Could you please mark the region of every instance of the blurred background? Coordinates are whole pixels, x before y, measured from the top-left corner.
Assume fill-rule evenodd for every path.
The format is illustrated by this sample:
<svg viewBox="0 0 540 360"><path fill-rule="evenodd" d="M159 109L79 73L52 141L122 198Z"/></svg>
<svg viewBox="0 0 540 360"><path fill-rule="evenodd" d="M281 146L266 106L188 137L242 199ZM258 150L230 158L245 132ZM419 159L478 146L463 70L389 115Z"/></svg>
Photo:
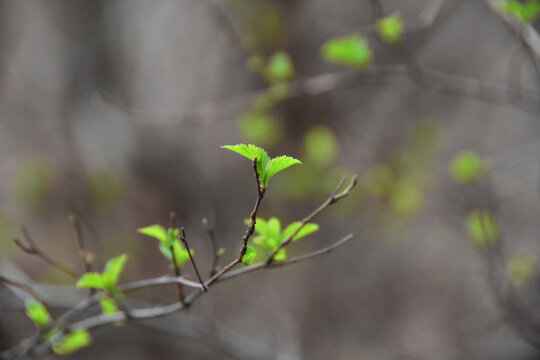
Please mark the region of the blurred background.
<svg viewBox="0 0 540 360"><path fill-rule="evenodd" d="M83 269L69 215L78 214L88 249L95 255L94 269L101 269L107 260L126 251L129 257L122 283L171 273L154 240L137 233L135 229L152 224L168 225L169 211L175 210L206 278L211 264L211 244L201 219L208 218L215 229L218 246L227 249L222 265L236 256L256 194L250 162L219 147L226 144L251 143L264 147L272 157L287 154L304 162L272 178L259 215L263 218L278 217L283 225L301 219L328 197L342 177L359 174L359 185L349 197L335 205L316 220L322 229L289 248L291 256L319 249L352 232L355 239L328 255L284 268L259 272L218 284L184 313L149 321L93 330L93 345L69 357L81 359L537 359L540 340L540 283L535 261L539 248L540 135L539 50L533 1L524 2L522 11L502 10L502 2L483 0L218 0L148 1L134 0L26 1L0 0L0 274L35 286L59 314L75 303L80 293L69 288L75 281L36 257L23 253L13 242L23 224L41 248L82 274ZM32 334L35 326L25 317L21 295L0 287L0 350L6 350ZM166 304L178 300L175 287L146 288L132 297L147 304ZM375 25L388 16L397 21L385 30ZM491 219L478 229L474 214Z"/></svg>

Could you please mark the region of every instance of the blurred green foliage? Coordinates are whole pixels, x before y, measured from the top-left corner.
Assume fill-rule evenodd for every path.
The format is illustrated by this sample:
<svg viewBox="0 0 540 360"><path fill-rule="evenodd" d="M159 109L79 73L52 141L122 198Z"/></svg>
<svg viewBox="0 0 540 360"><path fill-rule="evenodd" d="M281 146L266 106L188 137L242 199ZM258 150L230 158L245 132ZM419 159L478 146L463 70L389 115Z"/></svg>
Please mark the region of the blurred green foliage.
<svg viewBox="0 0 540 360"><path fill-rule="evenodd" d="M91 344L91 336L87 330L79 329L69 333L65 334L61 340L52 347L54 353L60 355L65 355L70 354L78 350Z"/></svg>
<svg viewBox="0 0 540 360"><path fill-rule="evenodd" d="M250 52L265 54L283 47L286 37L286 26L284 18L280 10L276 5L266 1L254 0L225 0L224 4L232 13L237 20L239 27L241 37L242 45L247 48Z"/></svg>
<svg viewBox="0 0 540 360"><path fill-rule="evenodd" d="M379 19L376 24L376 29L378 34L382 41L390 45L394 45L399 44L402 40L404 35L404 31L403 20L400 14L394 14L389 16Z"/></svg>
<svg viewBox="0 0 540 360"><path fill-rule="evenodd" d="M334 38L324 43L321 49L321 54L326 61L336 64L351 67L360 70L371 64L373 58L373 54L368 42L362 35L356 34L352 35Z"/></svg>
<svg viewBox="0 0 540 360"><path fill-rule="evenodd" d="M500 5L500 10L504 13L509 14L522 21L522 22L529 23L533 21L540 13L540 0L528 0L523 3L517 0L505 0Z"/></svg>
<svg viewBox="0 0 540 360"><path fill-rule="evenodd" d="M42 157L33 157L25 160L15 179L14 195L17 201L29 210L36 210L43 205L54 185L55 179L55 173L53 165L49 159Z"/></svg>
<svg viewBox="0 0 540 360"><path fill-rule="evenodd" d="M118 173L108 170L98 169L89 173L87 180L87 186L90 197L93 203L102 210L106 210L118 204L122 199L124 195L125 189L124 181Z"/></svg>
<svg viewBox="0 0 540 360"><path fill-rule="evenodd" d="M476 152L470 151L462 151L453 159L450 165L450 174L456 182L463 184L469 184L474 183L480 180L486 172L487 168L484 161Z"/></svg>
<svg viewBox="0 0 540 360"><path fill-rule="evenodd" d="M468 215L467 222L467 227L469 236L473 244L479 249L484 249L488 246L496 243L500 235L500 225L498 219L492 214L487 211L481 210L474 210Z"/></svg>
<svg viewBox="0 0 540 360"><path fill-rule="evenodd" d="M271 56L263 70L263 74L268 81L272 83L275 82L280 82L289 80L293 77L295 72L292 60L286 52L282 51L278 51Z"/></svg>
<svg viewBox="0 0 540 360"><path fill-rule="evenodd" d="M41 302L33 300L25 301L26 314L33 322L39 329L43 328L51 322L52 318L49 312L45 306Z"/></svg>
<svg viewBox="0 0 540 360"><path fill-rule="evenodd" d="M277 144L283 137L284 133L283 126L280 120L265 111L250 110L244 113L239 119L238 125L241 136L250 142L253 142L265 147L271 147Z"/></svg>
<svg viewBox="0 0 540 360"><path fill-rule="evenodd" d="M510 279L515 286L518 286L524 283L530 278L534 271L536 267L537 260L535 254L527 253L523 252L518 254L511 259L507 264L506 270Z"/></svg>
<svg viewBox="0 0 540 360"><path fill-rule="evenodd" d="M256 256L256 251L252 246L248 245L246 249L246 253L242 256L242 260L243 264L247 266L252 264Z"/></svg>
<svg viewBox="0 0 540 360"><path fill-rule="evenodd" d="M337 158L339 154L339 148L338 141L335 135L327 126L317 125L308 130L304 136L303 144L304 150L304 157L305 161L315 166L324 167L330 166Z"/></svg>
<svg viewBox="0 0 540 360"><path fill-rule="evenodd" d="M393 154L386 163L375 165L365 173L362 183L367 193L374 197L387 201L392 212L397 215L412 215L417 213L422 207L424 195L424 190L433 180L433 167L442 146L442 135L440 125L432 120L427 120L418 124L413 130L409 142L406 147Z"/></svg>

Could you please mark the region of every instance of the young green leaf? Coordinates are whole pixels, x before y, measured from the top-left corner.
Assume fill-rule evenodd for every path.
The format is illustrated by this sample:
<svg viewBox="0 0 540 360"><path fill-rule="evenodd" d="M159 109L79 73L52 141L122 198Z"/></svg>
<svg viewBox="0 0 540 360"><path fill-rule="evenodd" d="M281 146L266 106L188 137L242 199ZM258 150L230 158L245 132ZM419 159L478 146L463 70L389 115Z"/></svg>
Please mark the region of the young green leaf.
<svg viewBox="0 0 540 360"><path fill-rule="evenodd" d="M278 51L272 55L266 67L264 68L263 73L267 80L271 82L281 81L285 81L290 79L294 74L294 67L292 61L290 57L286 52L282 51Z"/></svg>
<svg viewBox="0 0 540 360"><path fill-rule="evenodd" d="M90 288L103 289L105 286L104 280L102 274L93 272L91 273L87 273L83 274L81 278L77 281L76 287L81 288Z"/></svg>
<svg viewBox="0 0 540 360"><path fill-rule="evenodd" d="M319 225L313 223L309 223L304 226L300 230L292 239L292 241L295 241L310 234L319 230ZM284 240L291 236L301 225L301 222L297 221L287 226L280 236L280 241Z"/></svg>
<svg viewBox="0 0 540 360"><path fill-rule="evenodd" d="M263 178L266 171L267 164L270 162L270 158L264 149L255 146L251 144L247 145L243 144L239 144L235 145L226 145L221 147L235 152L246 157L252 161L257 157L257 171L260 177Z"/></svg>
<svg viewBox="0 0 540 360"><path fill-rule="evenodd" d="M269 180L269 179L277 173L293 165L297 164L301 164L301 161L288 156L282 156L272 159L268 168L267 173L265 177L265 185Z"/></svg>
<svg viewBox="0 0 540 360"><path fill-rule="evenodd" d="M62 355L70 354L86 346L90 345L91 341L91 337L88 331L83 329L80 329L73 332L66 334L57 344L53 345L52 349L55 354Z"/></svg>
<svg viewBox="0 0 540 360"><path fill-rule="evenodd" d="M113 298L106 296L101 299L100 298L100 303L102 310L103 314L108 315L114 314L119 311L116 301ZM117 321L113 324L119 326L123 325L123 321Z"/></svg>
<svg viewBox="0 0 540 360"><path fill-rule="evenodd" d="M120 275L123 269L128 258L127 254L123 254L108 261L104 269L102 277L104 286L107 289L111 291L115 289Z"/></svg>
<svg viewBox="0 0 540 360"><path fill-rule="evenodd" d="M277 262L281 262L286 260L287 258L286 249L282 248L274 255L273 259Z"/></svg>
<svg viewBox="0 0 540 360"><path fill-rule="evenodd" d="M530 278L536 267L537 260L535 255L530 253L521 253L512 258L507 264L507 272L512 282L516 287L524 283Z"/></svg>
<svg viewBox="0 0 540 360"><path fill-rule="evenodd" d="M279 239L281 230L281 226L280 222L277 218L273 217L268 220L267 225L267 237L273 239Z"/></svg>
<svg viewBox="0 0 540 360"><path fill-rule="evenodd" d="M51 316L49 312L45 306L41 302L30 300L25 303L26 312L27 316L31 319L38 328L41 328L48 325L51 320Z"/></svg>
<svg viewBox="0 0 540 360"><path fill-rule="evenodd" d="M476 153L472 151L461 151L452 161L450 165L450 173L455 181L462 184L470 184L479 181L485 173L487 168L482 158Z"/></svg>
<svg viewBox="0 0 540 360"><path fill-rule="evenodd" d="M153 225L137 229L137 232L157 239L162 243L166 243L167 241L167 231L160 225L155 224L157 225Z"/></svg>
<svg viewBox="0 0 540 360"><path fill-rule="evenodd" d="M187 250L182 246L179 240L176 240L173 245L173 247L175 258L176 266L181 267L189 259L189 255ZM170 246L166 246L161 244L159 248L163 255L170 261L172 257ZM194 255L194 251L190 249L192 256Z"/></svg>
<svg viewBox="0 0 540 360"><path fill-rule="evenodd" d="M389 16L379 19L376 24L376 29L378 34L382 41L388 44L393 45L400 43L402 41L404 32L403 21L402 17L398 13L393 15Z"/></svg>
<svg viewBox="0 0 540 360"><path fill-rule="evenodd" d="M467 219L468 228L468 232L472 242L477 248L482 249L486 248L489 245L496 243L500 234L500 227L498 219L493 215L486 211L478 210L474 210L469 215Z"/></svg>
<svg viewBox="0 0 540 360"><path fill-rule="evenodd" d="M107 315L113 314L119 311L116 302L111 298L106 296L101 299L100 298L100 303L103 313Z"/></svg>
<svg viewBox="0 0 540 360"><path fill-rule="evenodd" d="M363 36L355 34L347 36L335 38L328 41L323 45L321 50L323 58L329 62L345 66L352 67L359 70L368 66L372 61L373 56L367 40Z"/></svg>
<svg viewBox="0 0 540 360"><path fill-rule="evenodd" d="M522 21L526 23L532 22L540 13L540 0L529 0L523 4L517 0L507 0L502 2L500 6L500 10L504 13L509 14Z"/></svg>
<svg viewBox="0 0 540 360"><path fill-rule="evenodd" d="M243 255L242 260L243 264L247 266L247 265L251 265L256 255L256 253L255 249L251 246L247 246L247 249L245 254Z"/></svg>
<svg viewBox="0 0 540 360"><path fill-rule="evenodd" d="M176 242L179 237L180 231L181 230L177 229L169 228L167 231L167 239L165 245L170 247L171 246Z"/></svg>
<svg viewBox="0 0 540 360"><path fill-rule="evenodd" d="M264 150L253 145L238 144L233 146L229 145L223 146L221 147L238 153L252 160L257 156L257 172L259 176L259 180L263 188L266 188L270 178L278 172L294 164L302 164L299 160L290 157L284 156L277 157L271 160Z"/></svg>

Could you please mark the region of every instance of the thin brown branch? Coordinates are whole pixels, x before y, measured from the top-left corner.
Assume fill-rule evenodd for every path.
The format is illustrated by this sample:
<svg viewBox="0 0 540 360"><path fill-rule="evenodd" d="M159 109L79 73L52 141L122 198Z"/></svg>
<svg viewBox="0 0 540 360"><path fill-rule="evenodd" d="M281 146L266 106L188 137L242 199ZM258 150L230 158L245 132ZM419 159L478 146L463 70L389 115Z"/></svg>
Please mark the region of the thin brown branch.
<svg viewBox="0 0 540 360"><path fill-rule="evenodd" d="M250 222L244 235L242 239L242 247L240 251L239 256L226 266L205 282L205 284L207 287L211 285L216 281L224 274L228 272L238 264L242 262L242 259L245 254L247 250L247 244L255 229L257 215L258 211L266 190L266 188L261 184L258 171L257 170L257 157L255 156L253 160L252 165L254 172L257 188L257 198L253 209L250 215Z"/></svg>
<svg viewBox="0 0 540 360"><path fill-rule="evenodd" d="M0 276L0 283L3 283L17 288L27 293L44 306L53 319L55 319L54 312L53 314L52 310L38 293L31 287L27 285L7 278L3 276Z"/></svg>
<svg viewBox="0 0 540 360"><path fill-rule="evenodd" d="M297 234L301 231L304 226L312 221L322 212L331 205L335 203L341 199L345 197L350 193L357 183L358 175L354 175L351 180L348 186L342 191L338 193L345 179L342 179L334 191L328 199L310 214L301 221L301 225L289 236L281 242L281 243L271 254L267 259L266 264L270 264L274 261L274 257L280 250L288 245Z"/></svg>
<svg viewBox="0 0 540 360"><path fill-rule="evenodd" d="M210 240L213 257L211 268L209 273L210 277L216 274L218 271L217 269L221 255L221 253L217 246L216 238L215 233L215 217L212 212L211 220L205 217L202 219L202 223L204 230L208 235Z"/></svg>
<svg viewBox="0 0 540 360"><path fill-rule="evenodd" d="M88 251L85 245L84 236L82 230L81 224L77 215L72 213L69 217L69 220L73 227L79 250L79 254L83 262L85 272L92 272L92 257L93 257L92 253Z"/></svg>
<svg viewBox="0 0 540 360"><path fill-rule="evenodd" d="M21 230L27 244L26 246L19 238L14 238L15 244L24 252L30 255L34 255L39 257L50 265L54 267L68 275L73 278L78 279L79 275L73 270L68 266L57 260L46 253L40 249L34 241L25 227L21 225Z"/></svg>
<svg viewBox="0 0 540 360"><path fill-rule="evenodd" d="M199 298L205 292L201 290L194 292L185 298L185 302L177 302L164 306L130 310L129 318L121 308L117 313L111 314L102 314L90 317L75 323L68 327L69 332L79 329L89 330L120 321L139 320L162 317L185 309ZM351 240L354 236L350 234L324 248L296 257L284 262L268 264L262 263L250 266L234 271L230 271L225 275L217 279L214 283L225 281L245 274L264 269L271 269L282 267L309 260L316 257L329 253ZM132 290L157 285L152 283L153 280L160 285L166 283L173 283L174 278L160 278L131 283L122 287L125 290L129 288ZM47 355L50 351L50 344L46 342L39 344L34 344L33 354L40 356ZM91 303L89 298L78 304L80 310L88 308ZM31 349L27 347L22 354L26 354ZM98 300L94 295L94 302ZM6 357L7 360L13 357Z"/></svg>
<svg viewBox="0 0 540 360"><path fill-rule="evenodd" d="M195 262L192 256L191 251L187 242L184 228L182 226L180 233L180 238L184 245L188 254L190 260L198 279L203 291L207 291L207 289L201 277Z"/></svg>

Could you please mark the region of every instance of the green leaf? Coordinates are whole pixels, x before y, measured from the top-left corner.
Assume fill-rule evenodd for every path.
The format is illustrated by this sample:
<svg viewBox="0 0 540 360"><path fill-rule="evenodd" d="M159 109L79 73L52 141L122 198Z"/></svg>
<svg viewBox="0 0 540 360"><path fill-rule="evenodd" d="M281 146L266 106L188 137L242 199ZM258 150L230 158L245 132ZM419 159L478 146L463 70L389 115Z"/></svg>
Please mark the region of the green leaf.
<svg viewBox="0 0 540 360"><path fill-rule="evenodd" d="M160 242L165 244L167 241L167 233L165 229L160 225L155 224L157 225L153 225L137 229L137 232L158 239Z"/></svg>
<svg viewBox="0 0 540 360"><path fill-rule="evenodd" d="M290 57L286 52L282 51L278 51L272 55L266 67L264 68L263 73L267 80L271 82L282 81L290 80L289 79L294 76L294 67L292 61Z"/></svg>
<svg viewBox="0 0 540 360"><path fill-rule="evenodd" d="M319 224L309 223L304 226L300 230L292 239L292 241L295 241L310 234L319 230ZM302 224L302 222L298 221L294 222L287 226L281 235L280 241L284 240L291 236Z"/></svg>
<svg viewBox="0 0 540 360"><path fill-rule="evenodd" d="M512 282L516 287L524 283L530 278L536 267L537 260L535 255L530 253L521 253L512 258L507 264L507 272Z"/></svg>
<svg viewBox="0 0 540 360"><path fill-rule="evenodd" d="M328 41L323 45L321 50L323 58L329 62L345 66L352 67L359 70L364 68L371 64L373 56L367 40L363 36L356 34L347 36L335 38Z"/></svg>
<svg viewBox="0 0 540 360"><path fill-rule="evenodd" d="M499 222L495 216L486 211L478 210L474 210L469 215L467 219L468 233L473 243L477 248L482 249L486 248L488 245L495 244L499 237L500 233L500 227Z"/></svg>
<svg viewBox="0 0 540 360"><path fill-rule="evenodd" d="M26 311L27 316L31 319L38 328L41 328L49 324L51 320L51 316L49 312L46 308L41 302L30 300L25 303Z"/></svg>
<svg viewBox="0 0 540 360"><path fill-rule="evenodd" d="M302 164L300 160L287 156L280 156L271 160L264 180L263 184L266 185L270 178L279 172L293 165L298 164Z"/></svg>
<svg viewBox="0 0 540 360"><path fill-rule="evenodd" d="M479 181L486 172L487 168L482 158L476 153L472 151L461 151L453 160L450 165L450 173L455 181L462 184L470 184Z"/></svg>
<svg viewBox="0 0 540 360"><path fill-rule="evenodd" d="M56 344L52 348L54 353L59 355L63 355L70 354L82 348L91 344L91 337L88 331L81 329L72 332L67 334Z"/></svg>
<svg viewBox="0 0 540 360"><path fill-rule="evenodd" d="M305 160L311 164L320 167L328 166L332 164L337 157L339 152L338 141L332 130L325 126L317 125L308 130L303 139L304 147L304 154Z"/></svg>
<svg viewBox="0 0 540 360"><path fill-rule="evenodd" d="M105 288L111 291L116 288L117 283L120 275L123 269L128 258L127 254L123 254L108 261L104 269L102 277L103 279L103 283Z"/></svg>
<svg viewBox="0 0 540 360"><path fill-rule="evenodd" d="M242 258L242 262L247 266L247 265L251 265L256 255L256 253L255 249L251 246L248 245L245 253Z"/></svg>
<svg viewBox="0 0 540 360"><path fill-rule="evenodd" d="M253 161L254 157L257 157L257 171L260 177L263 178L266 171L267 166L270 161L269 157L265 150L256 146L251 144L247 145L243 144L238 144L236 145L228 145L222 146L222 148L230 150L244 156Z"/></svg>
<svg viewBox="0 0 540 360"><path fill-rule="evenodd" d="M403 19L399 14L395 14L390 16L379 19L376 24L376 29L378 34L382 41L388 44L393 45L400 43L402 40L404 32Z"/></svg>
<svg viewBox="0 0 540 360"><path fill-rule="evenodd" d="M90 272L92 273L87 273L83 274L81 278L77 281L76 287L81 288L91 288L102 289L105 287L104 280L102 274L94 272Z"/></svg>
<svg viewBox="0 0 540 360"><path fill-rule="evenodd" d="M116 303L112 298L108 297L102 297L104 298L100 299L100 303L103 313L107 315L110 315L115 313L118 312L118 308Z"/></svg>
<svg viewBox="0 0 540 360"><path fill-rule="evenodd" d="M267 221L261 218L257 218L256 220L255 229L258 233L264 236L268 236L268 225ZM251 220L250 219L246 219L246 225L250 225L249 224Z"/></svg>
<svg viewBox="0 0 540 360"><path fill-rule="evenodd" d="M274 255L273 259L278 262L281 262L286 260L287 258L286 249L282 248Z"/></svg>
<svg viewBox="0 0 540 360"><path fill-rule="evenodd" d="M536 0L529 0L523 4L516 0L508 0L501 3L500 10L504 13L509 14L526 23L532 22L540 13L540 1Z"/></svg>
<svg viewBox="0 0 540 360"><path fill-rule="evenodd" d="M180 267L189 259L189 255L187 251L181 244L179 240L176 240L174 244L173 243L173 248L175 256L175 261L177 266ZM165 257L170 261L172 258L170 247L161 244L159 248ZM194 251L190 249L192 256L194 255Z"/></svg>
<svg viewBox="0 0 540 360"><path fill-rule="evenodd" d="M277 218L273 217L268 220L267 225L267 237L271 239L278 239L278 241L280 237L281 227L280 221Z"/></svg>
<svg viewBox="0 0 540 360"><path fill-rule="evenodd" d="M178 240L180 234L180 230L178 229L169 228L167 231L167 239L165 245L170 247L172 245Z"/></svg>

